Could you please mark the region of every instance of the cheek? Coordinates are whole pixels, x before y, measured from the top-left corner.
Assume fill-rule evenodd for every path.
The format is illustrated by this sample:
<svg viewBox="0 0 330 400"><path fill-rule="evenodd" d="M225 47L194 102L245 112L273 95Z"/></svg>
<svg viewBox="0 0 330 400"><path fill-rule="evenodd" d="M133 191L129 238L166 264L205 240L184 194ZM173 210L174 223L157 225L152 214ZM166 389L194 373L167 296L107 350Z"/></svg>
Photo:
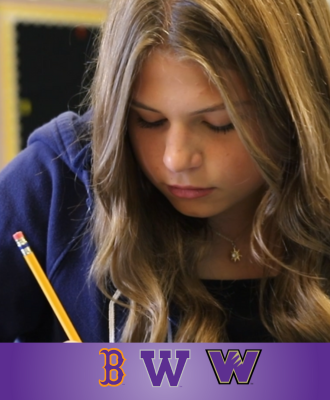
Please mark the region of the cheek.
<svg viewBox="0 0 330 400"><path fill-rule="evenodd" d="M151 177L158 172L161 167L160 163L162 159L161 148L161 144L154 139L151 140L147 135L130 134L130 139L135 156L140 166L147 176Z"/></svg>
<svg viewBox="0 0 330 400"><path fill-rule="evenodd" d="M240 168L240 172L238 172L237 181L237 185L240 186L248 191L252 191L259 188L265 182L261 174L253 160L249 159L243 162Z"/></svg>
<svg viewBox="0 0 330 400"><path fill-rule="evenodd" d="M244 147L243 147L238 151L237 151L232 155L228 154L226 158L227 159L226 168L226 175L228 182L232 184L234 188L236 188L239 190L253 190L260 187L264 182L264 180L257 166Z"/></svg>

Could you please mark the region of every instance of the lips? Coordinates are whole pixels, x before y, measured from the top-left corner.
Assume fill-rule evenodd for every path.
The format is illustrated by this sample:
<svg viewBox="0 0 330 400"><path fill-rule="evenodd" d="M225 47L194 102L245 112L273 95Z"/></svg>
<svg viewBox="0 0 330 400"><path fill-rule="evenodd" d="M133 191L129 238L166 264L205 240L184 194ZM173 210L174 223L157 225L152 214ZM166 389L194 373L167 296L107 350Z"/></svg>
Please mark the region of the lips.
<svg viewBox="0 0 330 400"><path fill-rule="evenodd" d="M214 191L214 188L205 188L190 186L178 186L174 185L176 186L167 186L169 191L175 196L179 198L193 199L202 197L206 196L210 194Z"/></svg>

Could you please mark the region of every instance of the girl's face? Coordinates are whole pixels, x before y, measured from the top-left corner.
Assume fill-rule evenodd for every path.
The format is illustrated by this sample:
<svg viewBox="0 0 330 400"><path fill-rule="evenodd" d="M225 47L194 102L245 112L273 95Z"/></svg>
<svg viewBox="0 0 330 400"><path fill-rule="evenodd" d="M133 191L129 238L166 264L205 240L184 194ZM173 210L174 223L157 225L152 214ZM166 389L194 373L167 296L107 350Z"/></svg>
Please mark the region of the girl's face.
<svg viewBox="0 0 330 400"><path fill-rule="evenodd" d="M216 88L209 81L200 66L191 61L181 61L174 55L168 52L154 51L150 57L146 60L134 86L131 109L129 114L128 129L131 142L137 159L146 176L163 194L179 212L189 216L206 218L215 217L243 217L242 213L253 213L259 201L264 181L254 162L243 145L231 121L221 96ZM222 70L230 80L238 109L243 116L253 112L246 89L237 74L232 70Z"/></svg>

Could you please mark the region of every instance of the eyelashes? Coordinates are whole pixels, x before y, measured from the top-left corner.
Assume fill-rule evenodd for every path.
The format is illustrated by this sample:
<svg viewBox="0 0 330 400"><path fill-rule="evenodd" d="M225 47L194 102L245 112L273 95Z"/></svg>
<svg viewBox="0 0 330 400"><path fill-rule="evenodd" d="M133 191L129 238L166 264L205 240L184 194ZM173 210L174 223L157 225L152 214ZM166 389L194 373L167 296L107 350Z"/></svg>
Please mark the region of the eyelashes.
<svg viewBox="0 0 330 400"><path fill-rule="evenodd" d="M217 133L221 133L225 134L235 129L234 125L231 123L228 124L223 126L215 126L211 124L207 123L207 125L211 130L216 132Z"/></svg>
<svg viewBox="0 0 330 400"><path fill-rule="evenodd" d="M146 121L140 117L138 117L137 121L138 125L142 128L151 129L160 127L164 125L166 121L166 119L159 120L154 122L150 122Z"/></svg>
<svg viewBox="0 0 330 400"><path fill-rule="evenodd" d="M146 121L140 117L138 117L137 120L139 127L146 129L155 129L164 125L167 121L166 119L162 119L154 122L150 122ZM235 129L234 125L231 123L228 124L223 126L216 126L206 122L204 122L209 129L217 133L221 133L225 134L229 132L230 131Z"/></svg>

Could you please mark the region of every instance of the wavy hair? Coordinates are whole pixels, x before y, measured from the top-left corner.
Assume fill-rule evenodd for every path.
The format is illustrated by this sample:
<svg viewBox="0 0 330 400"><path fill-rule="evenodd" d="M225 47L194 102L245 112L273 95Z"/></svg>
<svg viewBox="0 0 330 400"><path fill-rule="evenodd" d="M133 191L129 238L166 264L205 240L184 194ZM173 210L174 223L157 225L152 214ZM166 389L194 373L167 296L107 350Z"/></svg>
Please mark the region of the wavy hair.
<svg viewBox="0 0 330 400"><path fill-rule="evenodd" d="M127 119L134 82L143 62L153 49L163 46L183 58L197 62L220 91L241 139L258 166L267 184L267 190L256 212L251 238L251 246L255 262L263 266L270 277L274 269L278 272L275 278L263 278L260 284L260 313L264 324L277 341L330 341L330 301L329 297L330 261L330 14L326 0L158 0L110 0L108 19L102 29L95 77L91 92L93 116L92 150L93 156L92 171L95 202L92 224L97 251L91 273L103 293L110 297L109 281L129 300L127 306L129 310L121 341L140 341L161 342L166 340L168 315L172 303L180 310L180 324L175 336L177 342L211 342L227 340L225 310L207 291L196 275L196 266L207 252L210 234L207 220L188 217L177 212L143 175L134 157L127 133ZM257 140L235 108L228 82L221 76L221 68L235 68L243 79L252 99L261 135Z"/></svg>

